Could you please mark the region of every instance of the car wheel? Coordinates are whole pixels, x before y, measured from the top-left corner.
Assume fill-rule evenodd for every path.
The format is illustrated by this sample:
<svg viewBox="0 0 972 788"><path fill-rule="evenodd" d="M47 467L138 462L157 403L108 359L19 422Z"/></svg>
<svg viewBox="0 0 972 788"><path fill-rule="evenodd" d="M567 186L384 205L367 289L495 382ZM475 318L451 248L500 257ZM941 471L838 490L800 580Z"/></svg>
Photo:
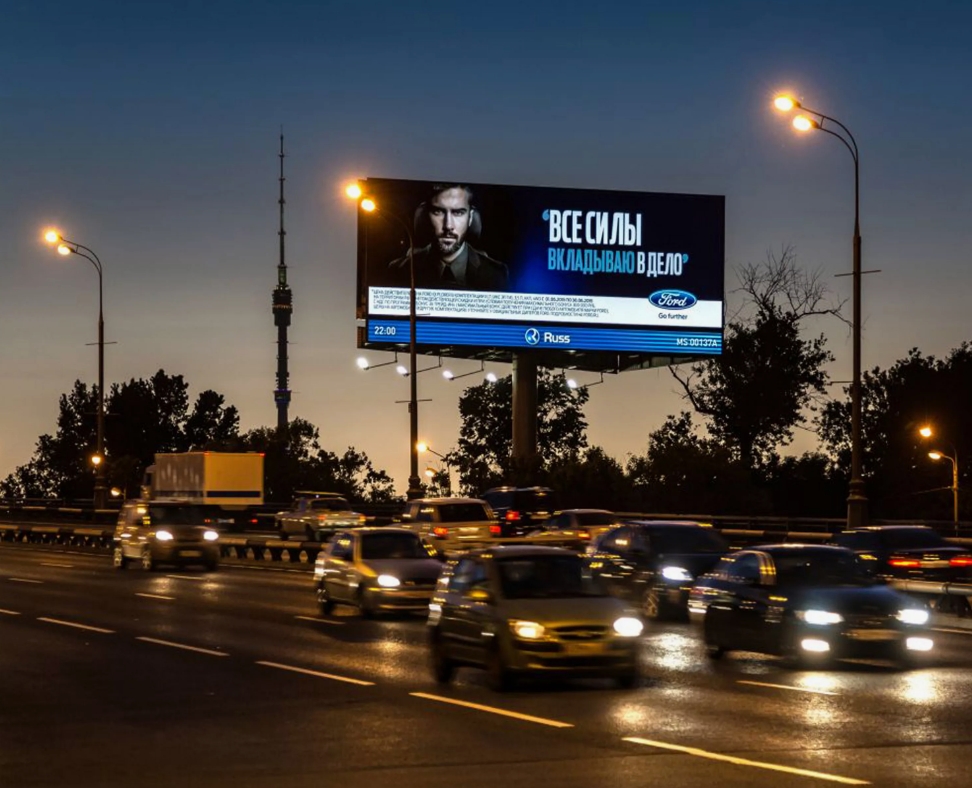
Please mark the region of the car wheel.
<svg viewBox="0 0 972 788"><path fill-rule="evenodd" d="M305 541L311 542L315 542L320 541L320 537L318 532L309 525L305 527Z"/></svg>
<svg viewBox="0 0 972 788"><path fill-rule="evenodd" d="M204 571L208 572L212 572L217 571L219 564L218 560L211 560L204 563Z"/></svg>
<svg viewBox="0 0 972 788"><path fill-rule="evenodd" d="M361 617L367 619L375 618L377 612L369 601L364 588L360 585L357 594L356 601Z"/></svg>
<svg viewBox="0 0 972 788"><path fill-rule="evenodd" d="M712 609L710 608L705 617L703 627L703 632L706 651L707 656L713 660L718 660L722 658L727 651L726 647L717 641L713 632L714 626L712 623Z"/></svg>
<svg viewBox="0 0 972 788"><path fill-rule="evenodd" d="M150 547L143 550L141 558L141 565L144 570L149 571L154 571L157 567L157 563L153 556Z"/></svg>
<svg viewBox="0 0 972 788"><path fill-rule="evenodd" d="M438 633L433 632L430 641L430 656L432 672L435 682L442 684L448 684L451 680L455 671L455 663L445 655L444 648L441 637Z"/></svg>
<svg viewBox="0 0 972 788"><path fill-rule="evenodd" d="M727 650L723 647L715 644L707 643L706 646L706 653L709 658L710 659L715 661L721 659L725 654Z"/></svg>
<svg viewBox="0 0 972 788"><path fill-rule="evenodd" d="M284 529L282 525L278 529L278 538L283 541L289 540L289 533Z"/></svg>
<svg viewBox="0 0 972 788"><path fill-rule="evenodd" d="M318 587L317 592L317 601L320 612L323 615L328 615L334 610L334 601L332 600L327 592L325 584L321 582Z"/></svg>
<svg viewBox="0 0 972 788"><path fill-rule="evenodd" d="M638 670L635 668L627 672L619 674L616 678L616 682L621 689L633 689L640 683L640 675Z"/></svg>
<svg viewBox="0 0 972 788"><path fill-rule="evenodd" d="M113 553L113 567L120 570L126 569L128 564L128 560L124 555L122 547L119 545L114 548Z"/></svg>
<svg viewBox="0 0 972 788"><path fill-rule="evenodd" d="M494 644L487 652L486 666L487 680L489 688L496 692L504 692L510 689L513 685L513 676L506 664L498 644Z"/></svg>
<svg viewBox="0 0 972 788"><path fill-rule="evenodd" d="M652 587L646 590L643 595L641 608L643 616L647 619L654 620L660 620L663 616L663 602L658 590Z"/></svg>

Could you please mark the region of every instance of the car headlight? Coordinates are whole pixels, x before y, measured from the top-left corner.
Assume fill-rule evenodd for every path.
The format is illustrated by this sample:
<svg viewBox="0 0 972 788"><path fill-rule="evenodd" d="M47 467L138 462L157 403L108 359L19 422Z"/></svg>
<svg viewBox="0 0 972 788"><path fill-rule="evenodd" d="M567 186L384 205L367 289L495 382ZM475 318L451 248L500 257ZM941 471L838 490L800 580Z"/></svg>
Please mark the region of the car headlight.
<svg viewBox="0 0 972 788"><path fill-rule="evenodd" d="M807 623L813 625L830 625L839 623L843 621L843 617L837 613L815 609L810 609L805 611L797 611L797 617Z"/></svg>
<svg viewBox="0 0 972 788"><path fill-rule="evenodd" d="M897 617L903 624L918 625L922 625L927 623L929 619L929 614L927 610L921 609L903 609L898 612Z"/></svg>
<svg viewBox="0 0 972 788"><path fill-rule="evenodd" d="M543 625L533 621L513 620L509 622L511 629L516 636L522 639L531 640L541 639L544 635L545 629Z"/></svg>
<svg viewBox="0 0 972 788"><path fill-rule="evenodd" d="M156 540L165 542L173 540L173 535L171 532L164 530L159 530L155 532L155 538Z"/></svg>
<svg viewBox="0 0 972 788"><path fill-rule="evenodd" d="M384 588L395 588L400 586L401 582L397 577L386 574L382 574L377 577L377 584Z"/></svg>
<svg viewBox="0 0 972 788"><path fill-rule="evenodd" d="M218 532L214 530L206 530L203 535L204 539L207 541L214 541L218 540L219 536Z"/></svg>
<svg viewBox="0 0 972 788"><path fill-rule="evenodd" d="M685 568L677 566L664 566L661 573L666 580L683 582L693 580L692 576Z"/></svg>
<svg viewBox="0 0 972 788"><path fill-rule="evenodd" d="M625 616L618 619L613 623L613 628L616 634L623 637L637 637L643 632L643 623L637 618Z"/></svg>

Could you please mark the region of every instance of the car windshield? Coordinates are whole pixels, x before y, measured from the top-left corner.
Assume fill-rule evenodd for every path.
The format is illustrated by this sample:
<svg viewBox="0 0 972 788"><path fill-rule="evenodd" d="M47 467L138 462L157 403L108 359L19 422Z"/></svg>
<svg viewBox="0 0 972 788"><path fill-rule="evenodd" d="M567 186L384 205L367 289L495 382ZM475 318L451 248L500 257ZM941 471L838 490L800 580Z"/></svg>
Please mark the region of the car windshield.
<svg viewBox="0 0 972 788"><path fill-rule="evenodd" d="M647 529L653 552L658 553L726 553L729 549L728 543L718 532L711 529L700 527L676 527Z"/></svg>
<svg viewBox="0 0 972 788"><path fill-rule="evenodd" d="M572 555L516 557L504 558L496 562L504 597L510 599L550 598L604 596L605 592L591 575L584 568L581 557Z"/></svg>
<svg viewBox="0 0 972 788"><path fill-rule="evenodd" d="M445 523L451 523L469 521L487 521L492 519L484 505L480 503L453 503L451 504L443 504L438 506L439 520Z"/></svg>
<svg viewBox="0 0 972 788"><path fill-rule="evenodd" d="M153 525L202 525L214 522L202 507L189 505L187 506L150 506L147 513Z"/></svg>
<svg viewBox="0 0 972 788"><path fill-rule="evenodd" d="M773 555L777 576L777 584L784 585L814 586L847 585L856 586L873 584L875 580L855 553L847 551L816 551L811 553L777 554Z"/></svg>
<svg viewBox="0 0 972 788"><path fill-rule="evenodd" d="M310 501L310 509L316 511L350 511L350 504L344 498L322 498L320 499L314 499Z"/></svg>
<svg viewBox="0 0 972 788"><path fill-rule="evenodd" d="M430 554L418 536L408 533L371 533L362 535L361 540L361 555L363 559L410 559L429 558Z"/></svg>
<svg viewBox="0 0 972 788"><path fill-rule="evenodd" d="M883 544L890 549L902 549L932 547L941 547L949 545L944 538L934 531L928 528L895 528L880 532Z"/></svg>
<svg viewBox="0 0 972 788"><path fill-rule="evenodd" d="M617 518L612 513L606 512L589 512L587 513L578 513L576 516L577 523L582 526L603 526L614 525L618 523Z"/></svg>

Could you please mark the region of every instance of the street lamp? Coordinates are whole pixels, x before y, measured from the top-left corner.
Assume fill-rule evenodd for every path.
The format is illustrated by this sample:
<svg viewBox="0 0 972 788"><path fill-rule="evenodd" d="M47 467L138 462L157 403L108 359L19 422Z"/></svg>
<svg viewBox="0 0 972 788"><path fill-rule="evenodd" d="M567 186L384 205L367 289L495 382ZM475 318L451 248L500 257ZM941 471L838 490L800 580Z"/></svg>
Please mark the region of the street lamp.
<svg viewBox="0 0 972 788"><path fill-rule="evenodd" d="M867 520L867 499L862 473L861 425L862 420L861 383L861 242L859 218L859 153L857 143L849 129L839 121L818 111L802 106L800 102L788 95L778 95L773 103L777 111L788 112L797 109L804 112L793 119L794 128L803 132L814 130L822 131L840 140L851 153L854 164L854 223L853 246L853 308L852 323L853 345L853 365L851 391L852 408L851 425L851 475L847 505L848 527L853 528L863 526ZM824 125L828 122L837 126L844 134L837 133Z"/></svg>
<svg viewBox="0 0 972 788"><path fill-rule="evenodd" d="M352 183L344 191L349 198L358 201L359 208L367 213L375 213L398 222L405 231L408 241L408 256L410 281L409 310L409 371L417 371L416 328L416 293L414 255L414 238L412 229L407 221L393 212L381 208L373 198L366 196L360 184ZM410 455L408 487L406 495L409 500L421 497L423 493L418 470L418 413L417 374L408 374L410 385L409 409L410 423Z"/></svg>
<svg viewBox="0 0 972 788"><path fill-rule="evenodd" d="M938 450L928 451L928 456L933 460L938 461L942 459L946 459L950 461L952 465L952 483L951 488L953 500L953 522L958 523L959 517L959 469L957 453L957 449L952 444L952 455L946 454ZM925 426L919 429L919 434L926 439L933 435L933 429L929 426Z"/></svg>
<svg viewBox="0 0 972 788"><path fill-rule="evenodd" d="M430 480L440 479L444 476L446 482L444 488L448 494L451 494L451 467L448 458L430 447L425 441L418 443L416 447L418 452L423 453L428 452L439 458L445 468L444 472L440 471L433 467L427 467L425 473Z"/></svg>
<svg viewBox="0 0 972 788"><path fill-rule="evenodd" d="M81 256L91 262L98 274L99 298L98 333L98 384L96 453L92 456L91 461L95 468L94 509L104 509L106 498L104 436L104 331L103 308L103 274L102 263L94 251L83 245L65 238L56 230L51 229L45 232L44 239L50 245L56 245L57 253L63 256L74 254Z"/></svg>

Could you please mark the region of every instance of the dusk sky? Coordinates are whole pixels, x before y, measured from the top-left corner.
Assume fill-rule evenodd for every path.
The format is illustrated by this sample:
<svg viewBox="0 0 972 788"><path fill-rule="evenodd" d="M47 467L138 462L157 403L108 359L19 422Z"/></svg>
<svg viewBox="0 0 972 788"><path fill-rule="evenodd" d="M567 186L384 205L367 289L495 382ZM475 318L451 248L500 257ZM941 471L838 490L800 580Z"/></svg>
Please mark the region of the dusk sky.
<svg viewBox="0 0 972 788"><path fill-rule="evenodd" d="M295 306L290 335L291 413L318 426L323 447L339 453L352 444L389 472L404 493L408 464L407 382L388 367L363 373L355 367L355 209L341 193L344 182L364 176L726 195L726 289L735 286L734 268L792 244L802 265L820 271L837 296L849 298L851 256L854 166L846 148L824 133L797 134L769 103L781 88L847 124L860 144L863 268L882 271L864 278L864 369L890 365L912 348L942 356L970 337L972 74L972 5L965 0L854 2L507 2L436 4L393 2L69 2L6 0L0 21L0 360L5 377L0 408L0 478L30 460L39 434L55 431L59 397L77 380L96 383L97 275L83 258L57 256L40 239L49 224L98 253L104 273L107 384L148 377L159 369L186 377L191 397L213 388L239 409L242 430L275 424L275 337L270 303L278 259L278 136L283 125L287 151L287 259ZM685 406L665 369L626 373L590 390L588 439L620 460L646 450L648 433ZM442 454L457 443L459 385L430 372L419 377L420 435ZM846 325L824 324L834 354L833 379L850 378L852 345ZM788 452L815 448L815 435L802 435ZM456 375L477 368L472 362L456 361Z"/></svg>

